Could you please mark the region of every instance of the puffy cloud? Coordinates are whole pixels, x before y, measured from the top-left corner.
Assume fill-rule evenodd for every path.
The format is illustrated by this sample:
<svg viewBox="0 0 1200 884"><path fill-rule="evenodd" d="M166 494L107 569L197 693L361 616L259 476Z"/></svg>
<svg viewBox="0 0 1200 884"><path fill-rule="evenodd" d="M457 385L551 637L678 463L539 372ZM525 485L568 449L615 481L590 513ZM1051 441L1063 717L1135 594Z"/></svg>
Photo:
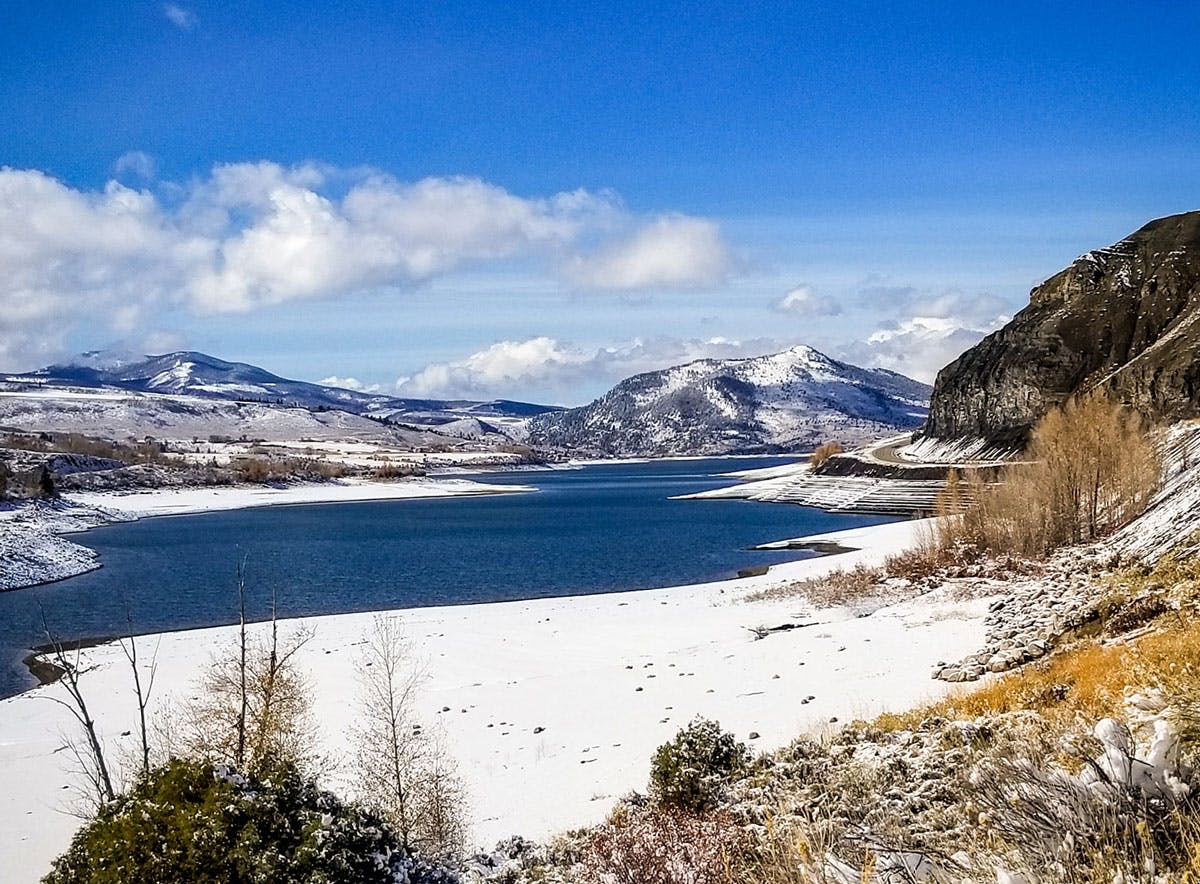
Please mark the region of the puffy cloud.
<svg viewBox="0 0 1200 884"><path fill-rule="evenodd" d="M108 322L118 331L128 331L129 308L176 284L178 268L174 261L179 244L177 235L166 227L154 197L111 181L101 193L80 193L37 171L22 171L0 168L0 361L7 367L29 367L61 353L63 340L77 320Z"/></svg>
<svg viewBox="0 0 1200 884"><path fill-rule="evenodd" d="M264 305L374 287L415 284L464 265L553 251L570 245L594 217L603 217L611 208L606 198L581 192L565 193L546 199L524 199L480 180L462 177L427 179L409 185L377 174L353 184L339 201L322 195L323 173L312 166L289 170L270 164L217 168L210 183L196 194L186 210L220 231L213 259L193 281L193 302L213 311L244 310ZM238 231L232 228L239 213L248 213L252 221Z"/></svg>
<svg viewBox="0 0 1200 884"><path fill-rule="evenodd" d="M697 288L715 285L726 278L731 268L731 255L717 225L710 220L673 214L660 217L642 226L626 239L577 258L568 267L568 275L580 287L594 289L631 290L657 288Z"/></svg>
<svg viewBox="0 0 1200 884"><path fill-rule="evenodd" d="M134 151L125 152L113 163L113 173L119 176L123 174L130 173L144 180L153 179L157 173L157 164L153 157L142 151Z"/></svg>
<svg viewBox="0 0 1200 884"><path fill-rule="evenodd" d="M444 177L405 183L370 170L342 170L310 164L288 167L262 162L221 165L184 187L166 182L138 190L112 180L100 191L80 191L39 171L0 168L0 363L10 369L33 367L58 354L76 322L110 327L120 335L152 319L156 310L183 306L202 313L239 312L293 301L410 287L461 268L492 262L534 259L551 268L569 267L603 276L611 288L678 284L716 275L726 251L712 222L679 216L656 219L627 241L610 247L593 244L637 224L610 194L576 190L539 198L523 198L477 178ZM117 163L123 172L152 173L150 157L129 153ZM586 259L571 260L585 241L595 249Z"/></svg>
<svg viewBox="0 0 1200 884"><path fill-rule="evenodd" d="M784 349L786 344L767 339L735 341L717 337L706 339L657 338L650 340L637 340L616 346L591 349L542 336L519 341L500 341L461 360L430 365L411 376L398 380L396 388L399 394L422 397L467 398L526 397L569 394L577 396L582 383L595 394L632 375L705 358L745 358Z"/></svg>
<svg viewBox="0 0 1200 884"><path fill-rule="evenodd" d="M196 27L199 21L197 15L192 11L173 3L167 3L163 5L163 14L171 23L182 30L190 30Z"/></svg>
<svg viewBox="0 0 1200 884"><path fill-rule="evenodd" d="M839 315L842 311L841 303L830 297L816 294L807 286L799 286L792 289L774 304L774 308L781 312L793 312L810 316L832 316Z"/></svg>

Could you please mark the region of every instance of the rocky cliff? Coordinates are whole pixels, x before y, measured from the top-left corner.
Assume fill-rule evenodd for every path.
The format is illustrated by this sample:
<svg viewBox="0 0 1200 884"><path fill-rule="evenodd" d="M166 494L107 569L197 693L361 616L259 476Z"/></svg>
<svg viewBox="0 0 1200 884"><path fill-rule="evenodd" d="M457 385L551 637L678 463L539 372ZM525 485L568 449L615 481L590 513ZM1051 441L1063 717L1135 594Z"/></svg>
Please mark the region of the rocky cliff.
<svg viewBox="0 0 1200 884"><path fill-rule="evenodd" d="M1031 291L1030 303L1009 322L942 370L936 378L925 435L942 439L980 437L1002 443L1021 442L1039 417L1074 393L1102 387L1156 421L1200 415L1200 235L1200 211L1157 219L1114 245L1085 254Z"/></svg>

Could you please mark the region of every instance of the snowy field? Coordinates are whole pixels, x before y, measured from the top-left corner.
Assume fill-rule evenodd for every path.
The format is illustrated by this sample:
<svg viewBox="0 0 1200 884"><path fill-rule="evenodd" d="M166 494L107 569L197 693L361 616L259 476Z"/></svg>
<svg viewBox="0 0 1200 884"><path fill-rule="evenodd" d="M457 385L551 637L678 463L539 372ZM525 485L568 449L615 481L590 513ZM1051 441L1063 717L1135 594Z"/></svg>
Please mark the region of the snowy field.
<svg viewBox="0 0 1200 884"><path fill-rule="evenodd" d="M535 838L600 820L621 794L644 788L651 752L698 713L718 720L757 749L767 750L840 720L908 707L949 690L929 677L933 663L960 658L981 645L987 600L964 602L928 597L879 609L867 616L844 610L811 611L801 600L743 603L738 598L750 591L860 563L875 563L913 541L915 522L902 522L823 535L857 551L773 567L766 575L725 582L646 591L395 612L428 672L418 705L425 720L443 732L470 790L474 840L483 846L516 832ZM72 777L58 748L71 723L65 710L49 700L63 689L52 685L0 702L0 765L6 774L0 795L0 884L34 882L66 845L79 820L69 815ZM342 758L355 708L357 648L374 615L352 614L307 619L316 632L298 658L315 685L315 711L329 755ZM127 665L118 647L110 645L87 650L82 684L113 757L133 749L135 708ZM215 628L141 639L143 656L157 644L158 678L152 705L187 695L212 653L233 643L235 630ZM792 622L807 626L755 640L749 627Z"/></svg>
<svg viewBox="0 0 1200 884"><path fill-rule="evenodd" d="M89 492L63 495L70 502L136 517L175 515L276 505L294 505L320 503L336 503L525 492L537 491L535 487L520 485L496 485L454 478L415 478L394 482L346 479L320 483L297 483L279 486L259 485L171 488L126 492Z"/></svg>

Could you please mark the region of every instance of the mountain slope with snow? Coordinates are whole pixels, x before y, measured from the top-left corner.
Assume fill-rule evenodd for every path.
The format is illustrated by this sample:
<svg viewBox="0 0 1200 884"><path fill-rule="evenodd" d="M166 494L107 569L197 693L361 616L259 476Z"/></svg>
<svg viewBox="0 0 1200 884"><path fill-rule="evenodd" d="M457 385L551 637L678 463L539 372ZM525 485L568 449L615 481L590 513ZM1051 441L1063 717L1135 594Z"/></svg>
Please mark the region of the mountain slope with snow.
<svg viewBox="0 0 1200 884"><path fill-rule="evenodd" d="M442 413L455 420L465 416L523 418L555 409L522 402L408 399L282 378L254 365L222 360L200 352L181 351L155 356L124 358L91 352L74 364L55 365L29 373L0 375L0 381L10 384L43 387L110 388L132 392L180 394L205 398L281 405L310 409L332 409L387 418L410 419L417 423L437 423L436 417Z"/></svg>
<svg viewBox="0 0 1200 884"><path fill-rule="evenodd" d="M809 347L799 346L776 354L740 360L703 360L628 378L588 406L535 417L529 424L529 443L540 447L606 456L714 455L718 454L797 451L830 440L853 444L920 425L926 419L929 386L884 369L864 369L834 360Z"/></svg>

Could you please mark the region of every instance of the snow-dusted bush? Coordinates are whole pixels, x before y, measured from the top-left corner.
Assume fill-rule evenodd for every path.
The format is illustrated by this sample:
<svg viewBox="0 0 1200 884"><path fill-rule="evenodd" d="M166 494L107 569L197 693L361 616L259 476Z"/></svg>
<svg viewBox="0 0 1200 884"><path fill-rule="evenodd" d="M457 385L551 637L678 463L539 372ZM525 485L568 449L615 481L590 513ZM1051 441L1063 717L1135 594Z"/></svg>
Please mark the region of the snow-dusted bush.
<svg viewBox="0 0 1200 884"><path fill-rule="evenodd" d="M378 817L320 789L293 766L283 765L254 776L242 775L229 766L174 759L140 780L132 789L104 807L96 818L81 830L44 880L48 884L190 884L203 881L243 884L455 884L458 879L450 869L415 858L403 851L394 832Z"/></svg>
<svg viewBox="0 0 1200 884"><path fill-rule="evenodd" d="M748 845L747 834L725 814L698 816L677 811L655 810L631 811L620 807L607 822L593 830L585 850L582 866L583 880L600 884L731 884L730 869Z"/></svg>
<svg viewBox="0 0 1200 884"><path fill-rule="evenodd" d="M730 778L747 767L751 757L748 748L731 734L722 730L718 722L697 717L670 741L659 747L652 758L650 781L651 796L659 806L691 812L700 812L714 805Z"/></svg>
<svg viewBox="0 0 1200 884"><path fill-rule="evenodd" d="M1093 728L1094 754L1084 759L1083 769L1077 774L1059 765L1030 758L987 757L973 775L971 795L984 831L999 849L1000 858L1029 881L1053 880L1067 882L1120 881L1174 881L1172 874L1194 869L1192 864L1200 860L1200 806L1196 802L1192 771L1180 762L1180 735L1166 718L1154 718L1148 739L1138 743L1126 726L1112 719L1103 719Z"/></svg>

